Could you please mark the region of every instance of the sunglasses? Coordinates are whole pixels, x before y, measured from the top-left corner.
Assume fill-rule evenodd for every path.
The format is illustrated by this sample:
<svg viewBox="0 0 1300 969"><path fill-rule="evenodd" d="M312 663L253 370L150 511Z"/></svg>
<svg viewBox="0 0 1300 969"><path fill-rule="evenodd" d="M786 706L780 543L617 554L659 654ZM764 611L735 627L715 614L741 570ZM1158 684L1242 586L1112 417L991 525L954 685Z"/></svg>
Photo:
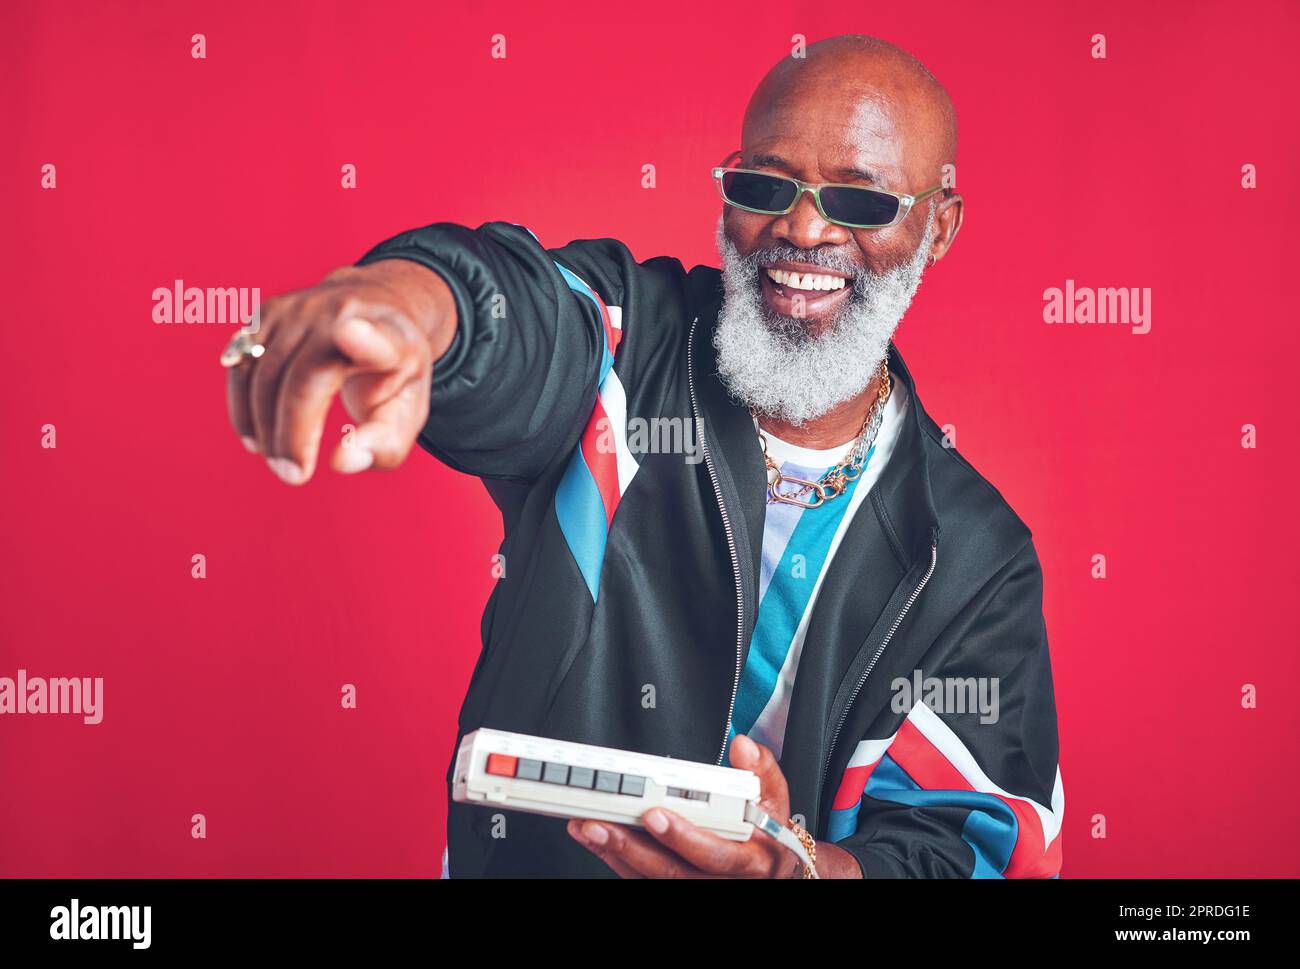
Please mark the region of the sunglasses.
<svg viewBox="0 0 1300 969"><path fill-rule="evenodd" d="M940 184L913 196L850 184L812 184L791 177L741 168L715 167L712 172L722 198L728 204L746 211L768 215L783 215L793 210L805 192L810 193L822 217L833 223L852 228L884 228L894 226L905 218L916 203L940 191L949 192Z"/></svg>

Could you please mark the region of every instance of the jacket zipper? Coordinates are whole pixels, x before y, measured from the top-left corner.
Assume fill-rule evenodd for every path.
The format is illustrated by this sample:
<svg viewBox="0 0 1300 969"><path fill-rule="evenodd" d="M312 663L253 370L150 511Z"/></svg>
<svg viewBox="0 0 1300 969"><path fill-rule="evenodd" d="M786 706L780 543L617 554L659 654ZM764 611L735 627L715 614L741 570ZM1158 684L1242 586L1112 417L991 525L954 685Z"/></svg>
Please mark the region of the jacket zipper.
<svg viewBox="0 0 1300 969"><path fill-rule="evenodd" d="M847 702L834 730L823 768L818 790L824 786L840 733L854 703L871 672L914 603L933 575L937 562L937 542L932 540L931 551L931 561L928 569L908 598L861 675Z"/></svg>
<svg viewBox="0 0 1300 969"><path fill-rule="evenodd" d="M703 450L706 465L721 517L732 566L736 589L737 619L735 672L722 742L715 763L722 765L732 725L743 659L744 603L742 581L733 528L724 501L697 403L693 369L693 349L694 335L698 322L697 316L693 320L688 337L688 386L693 416Z"/></svg>

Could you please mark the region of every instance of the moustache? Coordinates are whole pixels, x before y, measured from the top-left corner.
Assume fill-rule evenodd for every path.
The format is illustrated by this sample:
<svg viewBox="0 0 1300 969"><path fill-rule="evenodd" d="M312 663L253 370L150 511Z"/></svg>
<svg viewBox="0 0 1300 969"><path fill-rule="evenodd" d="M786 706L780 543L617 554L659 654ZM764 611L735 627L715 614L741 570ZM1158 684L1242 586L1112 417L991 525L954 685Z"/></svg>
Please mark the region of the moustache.
<svg viewBox="0 0 1300 969"><path fill-rule="evenodd" d="M845 276L856 282L859 277L865 273L870 274L842 251L818 249L807 249L784 245L755 250L743 258L742 263L746 269L755 273L769 265L781 262L802 263Z"/></svg>

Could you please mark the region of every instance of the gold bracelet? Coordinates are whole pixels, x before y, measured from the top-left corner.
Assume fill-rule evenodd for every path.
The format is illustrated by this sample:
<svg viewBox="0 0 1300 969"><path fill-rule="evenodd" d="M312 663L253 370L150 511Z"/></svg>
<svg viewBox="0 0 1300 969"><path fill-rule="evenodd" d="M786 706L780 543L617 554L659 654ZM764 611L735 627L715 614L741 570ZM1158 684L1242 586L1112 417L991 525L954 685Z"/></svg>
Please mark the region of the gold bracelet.
<svg viewBox="0 0 1300 969"><path fill-rule="evenodd" d="M816 841L806 830L792 820L788 820L787 824L804 846L812 863L816 865ZM812 871L806 863L803 867L803 879L809 879L813 877Z"/></svg>

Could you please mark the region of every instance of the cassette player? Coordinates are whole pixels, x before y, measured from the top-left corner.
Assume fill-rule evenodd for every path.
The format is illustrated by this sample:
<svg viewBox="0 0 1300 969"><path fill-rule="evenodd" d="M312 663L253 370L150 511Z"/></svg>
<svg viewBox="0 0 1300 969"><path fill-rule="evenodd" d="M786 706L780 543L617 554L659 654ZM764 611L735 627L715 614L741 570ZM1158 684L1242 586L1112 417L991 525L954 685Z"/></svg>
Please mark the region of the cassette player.
<svg viewBox="0 0 1300 969"><path fill-rule="evenodd" d="M759 778L750 771L481 728L463 737L454 770L453 797L456 802L487 805L566 818L585 818L641 826L644 813L654 807L666 808L721 837L737 841L749 840L754 827L746 818L746 807L760 795Z"/></svg>

